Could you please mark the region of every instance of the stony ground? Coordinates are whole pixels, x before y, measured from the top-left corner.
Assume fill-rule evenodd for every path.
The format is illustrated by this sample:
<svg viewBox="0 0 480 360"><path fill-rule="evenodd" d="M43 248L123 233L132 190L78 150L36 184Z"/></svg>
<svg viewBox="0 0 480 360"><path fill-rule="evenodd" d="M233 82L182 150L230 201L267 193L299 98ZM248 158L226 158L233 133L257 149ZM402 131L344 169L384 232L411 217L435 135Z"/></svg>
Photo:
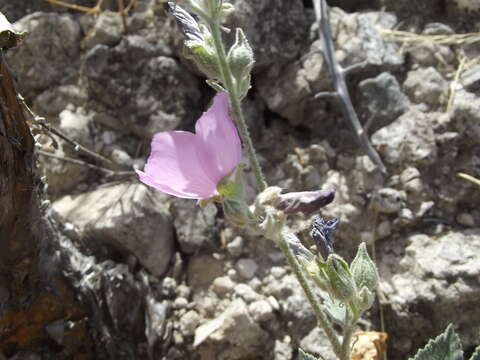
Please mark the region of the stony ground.
<svg viewBox="0 0 480 360"><path fill-rule="evenodd" d="M300 289L274 244L229 226L214 204L202 209L192 201L175 199L146 188L130 173L134 165L142 169L153 133L173 129L190 129L213 95L201 76L182 54L182 37L160 0L139 0L127 17L127 33L119 15L107 10L99 15L82 14L38 0L0 1L0 8L19 29L29 32L22 45L7 52L8 61L17 74L20 91L37 114L46 117L59 131L111 161L100 162L59 139L57 148L44 134L38 137L45 155L39 155L53 214L65 233L63 260L80 293L99 292L103 297L92 299L106 308L110 318L100 335L125 338L125 349L107 349L119 359L141 358L192 359L294 359L298 346L329 360L334 359ZM253 87L243 106L269 182L292 191L336 187L336 201L322 211L322 216L342 219L335 237L336 250L350 260L358 243L368 241L381 273L381 303L374 307L361 328L381 330L380 313L389 339L388 358L402 360L453 321L467 350L480 343L480 234L479 187L456 176L459 171L480 178L480 67L474 62L480 51L480 36L463 43L454 34L479 31L477 1L346 1L332 1L331 22L338 59L344 67L364 62L349 78L350 92L360 119L368 128L370 139L387 166L388 175L382 175L361 151L336 102L313 98L316 93L331 90L331 83L319 47L312 5L308 0L235 0L237 11L226 26L242 26L256 52ZM396 42L392 29L427 35L442 35L443 42L417 36L408 42ZM54 338L58 358L67 358L74 347ZM306 216L295 226L306 241L311 219ZM92 163L107 170L85 166ZM105 7L115 10L114 1ZM88 0L76 4L93 5Z"/></svg>

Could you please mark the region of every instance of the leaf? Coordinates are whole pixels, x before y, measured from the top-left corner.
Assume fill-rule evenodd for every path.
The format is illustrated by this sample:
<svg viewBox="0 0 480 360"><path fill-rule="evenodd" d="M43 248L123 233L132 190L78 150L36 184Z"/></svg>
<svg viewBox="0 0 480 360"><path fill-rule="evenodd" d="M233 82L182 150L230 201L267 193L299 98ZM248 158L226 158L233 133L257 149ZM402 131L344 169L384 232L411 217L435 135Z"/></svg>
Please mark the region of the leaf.
<svg viewBox="0 0 480 360"><path fill-rule="evenodd" d="M382 332L366 331L359 331L354 334L354 338L352 351L351 356L351 360L380 360L385 352L386 346L386 341L388 337L387 333Z"/></svg>
<svg viewBox="0 0 480 360"><path fill-rule="evenodd" d="M477 347L472 355L469 360L480 360L480 345L478 346Z"/></svg>
<svg viewBox="0 0 480 360"><path fill-rule="evenodd" d="M418 351L414 358L409 358L415 360L463 360L463 352L460 340L453 328L452 324L450 324L443 333L436 338L430 340L424 348Z"/></svg>
<svg viewBox="0 0 480 360"><path fill-rule="evenodd" d="M318 360L314 356L305 352L300 348L299 349L298 360Z"/></svg>
<svg viewBox="0 0 480 360"><path fill-rule="evenodd" d="M17 46L22 40L25 34L23 31L23 33L17 32L11 23L10 23L2 12L0 12L0 49L8 49Z"/></svg>
<svg viewBox="0 0 480 360"><path fill-rule="evenodd" d="M325 298L324 303L324 309L327 314L331 319L333 321L339 325L343 328L345 325L346 313L346 309L347 309L344 303L340 301L332 299L328 297L329 298Z"/></svg>

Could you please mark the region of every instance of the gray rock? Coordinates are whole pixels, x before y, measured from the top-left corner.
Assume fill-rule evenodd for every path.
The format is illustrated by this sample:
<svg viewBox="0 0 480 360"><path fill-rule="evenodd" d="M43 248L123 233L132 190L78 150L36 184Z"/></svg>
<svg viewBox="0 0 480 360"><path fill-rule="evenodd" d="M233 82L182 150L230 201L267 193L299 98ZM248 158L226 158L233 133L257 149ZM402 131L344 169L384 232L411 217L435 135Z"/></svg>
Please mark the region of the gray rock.
<svg viewBox="0 0 480 360"><path fill-rule="evenodd" d="M480 143L480 114L478 111L478 107L480 104L480 99L476 96L474 94L463 91L457 91L453 105L453 111L451 121L452 127L459 133L467 137L476 143Z"/></svg>
<svg viewBox="0 0 480 360"><path fill-rule="evenodd" d="M269 301L265 300L258 300L249 304L249 311L255 321L260 323L263 322L267 322L272 320L274 316L274 314L273 309Z"/></svg>
<svg viewBox="0 0 480 360"><path fill-rule="evenodd" d="M406 95L402 92L399 84L396 78L391 73L385 72L374 78L362 80L358 85L358 89L360 93L360 98L358 102L359 106L358 110L364 112L368 120L371 124L368 130L374 131L393 122L400 115L407 111L410 103Z"/></svg>
<svg viewBox="0 0 480 360"><path fill-rule="evenodd" d="M15 65L18 76L18 83L20 87L20 92L26 97L31 97L53 85L66 81L77 73L81 32L79 25L72 16L38 12L25 17L14 24L18 30L29 32L21 46L11 49L7 54L8 63Z"/></svg>
<svg viewBox="0 0 480 360"><path fill-rule="evenodd" d="M105 11L98 15L92 28L88 32L86 36L82 41L82 47L88 50L99 44L103 44L109 46L113 46L119 43L123 35L124 27L123 29L122 17L109 11Z"/></svg>
<svg viewBox="0 0 480 360"><path fill-rule="evenodd" d="M371 200L371 205L374 209L380 213L389 214L393 214L399 212L405 205L405 193L392 188L381 188L373 193Z"/></svg>
<svg viewBox="0 0 480 360"><path fill-rule="evenodd" d="M93 138L90 132L90 127L92 123L92 116L84 108L80 107L75 109L71 107L68 107L59 114L59 130L61 131L71 139L76 141L86 147L91 149L93 144ZM66 153L70 155L79 154L72 146L65 146Z"/></svg>
<svg viewBox="0 0 480 360"><path fill-rule="evenodd" d="M174 225L178 241L182 252L189 254L195 253L201 250L211 250L218 247L218 240L216 222L217 209L212 203L202 208L194 201L186 199L177 198L173 198L171 204L170 210L174 219Z"/></svg>
<svg viewBox="0 0 480 360"><path fill-rule="evenodd" d="M207 289L212 283L216 279L224 274L223 269L223 262L222 262L211 256L207 255L201 255L199 256L193 256L190 260L188 264L187 274L188 278L188 282L191 287L196 290L201 289Z"/></svg>
<svg viewBox="0 0 480 360"><path fill-rule="evenodd" d="M436 69L432 67L427 67L429 68L414 70L409 72L403 86L403 88L408 95L412 98L412 100L418 103L425 103L429 105L434 109L444 104L447 99L448 87L448 83Z"/></svg>
<svg viewBox="0 0 480 360"><path fill-rule="evenodd" d="M123 184L101 188L91 192L75 196L66 196L54 202L53 209L78 228L80 235L90 246L94 247L107 243L121 251L134 254L139 260L142 265L155 275L160 276L166 271L173 253L173 229L171 217L165 205L165 197L159 192L153 192L141 184Z"/></svg>
<svg viewBox="0 0 480 360"><path fill-rule="evenodd" d="M390 343L391 351L397 353L399 358L403 358L421 345L424 340L441 332L449 322L454 323L466 347L478 343L478 328L480 324L480 310L477 305L480 294L480 263L477 258L480 253L480 229L473 229L459 232L451 231L444 235L432 237L422 234L408 236L405 251L398 262L398 255L386 253L380 255L389 269L380 270L384 277L383 288L391 304L387 308L387 322L395 325L395 334Z"/></svg>
<svg viewBox="0 0 480 360"><path fill-rule="evenodd" d="M332 350L332 348L325 333L321 328L316 327L311 330L309 334L302 339L300 343L300 347L306 352L319 356L326 360L336 360L336 357Z"/></svg>
<svg viewBox="0 0 480 360"><path fill-rule="evenodd" d="M84 88L74 85L70 85L53 86L48 88L36 97L33 104L33 108L37 114L47 117L56 117L69 106L75 108L79 108L87 102L87 96Z"/></svg>
<svg viewBox="0 0 480 360"><path fill-rule="evenodd" d="M276 340L275 342L274 351L274 360L292 360L293 352L293 350L291 344L283 341Z"/></svg>
<svg viewBox="0 0 480 360"><path fill-rule="evenodd" d="M243 258L238 260L235 266L236 269L241 277L245 279L251 279L255 274L258 268L258 266L256 262L252 259L247 258Z"/></svg>
<svg viewBox="0 0 480 360"><path fill-rule="evenodd" d="M124 37L118 45L112 48L105 45L97 45L86 53L84 70L82 74L85 82L89 97L98 109L108 110L108 121L117 120L112 127L124 132L134 131L138 136L151 138L156 132L175 129L182 123L191 123L198 115L200 96L198 79L176 61L157 38L130 35ZM164 89L169 89L167 97Z"/></svg>
<svg viewBox="0 0 480 360"><path fill-rule="evenodd" d="M243 29L255 53L256 67L264 67L272 64L272 62L283 63L296 57L308 38L308 31L309 21L306 11L301 0L266 2L262 0L235 0L233 3L236 9L232 16L231 23L233 27L239 27Z"/></svg>
<svg viewBox="0 0 480 360"><path fill-rule="evenodd" d="M273 348L273 340L254 320L250 315L246 304L241 299L237 299L230 303L227 309L218 317L198 327L195 333L194 347L207 348L213 359L217 358L234 360L239 359L252 358L256 356L260 353L264 354Z"/></svg>
<svg viewBox="0 0 480 360"><path fill-rule="evenodd" d="M322 56L318 51L320 47L320 41L316 40L311 45L307 55L299 61L291 62L285 65L274 64L263 74L258 77L258 88L260 95L266 103L269 109L288 119L292 125L302 125L319 131L330 128L334 123L335 119L328 120L332 116L327 116L325 109L319 102L312 99L315 93L332 90L328 70ZM388 70L398 68L403 62L403 58L399 55L395 44L386 42L378 30L379 26L388 30L393 27L397 21L394 15L381 12L347 14L338 8L331 8L330 15L337 57L340 63L345 67L366 61L367 65L362 70L368 71L374 65L375 69ZM323 127L318 127L318 121L321 117Z"/></svg>
<svg viewBox="0 0 480 360"><path fill-rule="evenodd" d="M437 156L437 148L433 128L433 120L417 109L413 108L410 111L399 117L396 121L373 134L372 139L372 144L378 148L380 153L387 163L398 166L402 163L414 165L429 165L435 163Z"/></svg>

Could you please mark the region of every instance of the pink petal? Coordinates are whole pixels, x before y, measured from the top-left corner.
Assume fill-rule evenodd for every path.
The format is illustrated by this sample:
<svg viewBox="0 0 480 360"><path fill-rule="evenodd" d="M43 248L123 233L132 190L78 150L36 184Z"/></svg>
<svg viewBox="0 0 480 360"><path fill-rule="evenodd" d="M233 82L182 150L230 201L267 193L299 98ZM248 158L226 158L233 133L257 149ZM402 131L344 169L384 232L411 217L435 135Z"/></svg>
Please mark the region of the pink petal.
<svg viewBox="0 0 480 360"><path fill-rule="evenodd" d="M175 196L186 198L199 199L211 197L217 194L216 187L217 182L212 181L212 178L205 172L201 159L208 157L208 151L201 140L195 135L189 132L181 131L170 131L156 134L152 141L152 150L147 162L144 172L138 172L141 181L148 185Z"/></svg>
<svg viewBox="0 0 480 360"><path fill-rule="evenodd" d="M202 140L209 151L210 155L206 153L200 155L206 155L206 157L198 156L206 171L216 184L239 164L242 155L240 138L230 115L228 97L227 93L218 93L215 97L212 105L200 118L197 122L195 127L196 135Z"/></svg>

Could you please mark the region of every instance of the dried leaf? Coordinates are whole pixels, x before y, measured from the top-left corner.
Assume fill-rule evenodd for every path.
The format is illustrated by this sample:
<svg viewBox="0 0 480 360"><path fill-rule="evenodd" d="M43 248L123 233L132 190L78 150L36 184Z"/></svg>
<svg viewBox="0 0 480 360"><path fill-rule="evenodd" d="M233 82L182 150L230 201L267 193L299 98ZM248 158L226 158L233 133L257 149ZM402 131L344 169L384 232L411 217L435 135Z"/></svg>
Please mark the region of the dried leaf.
<svg viewBox="0 0 480 360"><path fill-rule="evenodd" d="M380 332L366 331L361 331L356 333L355 333L353 338L354 344L351 355L351 360L380 360L386 348L387 333Z"/></svg>

